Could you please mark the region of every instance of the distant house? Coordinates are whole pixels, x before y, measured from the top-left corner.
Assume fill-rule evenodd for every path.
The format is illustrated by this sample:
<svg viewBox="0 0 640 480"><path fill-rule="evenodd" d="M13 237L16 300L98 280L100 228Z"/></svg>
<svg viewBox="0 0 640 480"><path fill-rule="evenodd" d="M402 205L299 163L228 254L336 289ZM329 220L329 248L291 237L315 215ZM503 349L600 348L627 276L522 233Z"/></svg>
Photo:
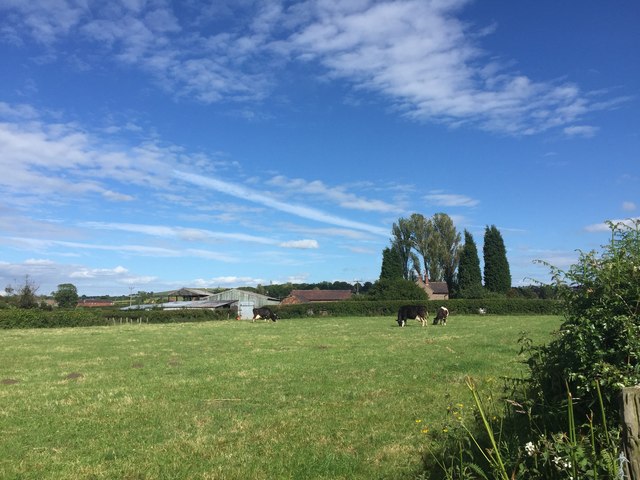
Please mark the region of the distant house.
<svg viewBox="0 0 640 480"><path fill-rule="evenodd" d="M424 281L419 274L415 283L426 292L430 300L449 300L449 291L448 286L446 282L430 282L426 276L426 274Z"/></svg>
<svg viewBox="0 0 640 480"><path fill-rule="evenodd" d="M350 299L353 295L351 290L293 290L284 300L280 303L284 305L291 304L312 303L341 301Z"/></svg>

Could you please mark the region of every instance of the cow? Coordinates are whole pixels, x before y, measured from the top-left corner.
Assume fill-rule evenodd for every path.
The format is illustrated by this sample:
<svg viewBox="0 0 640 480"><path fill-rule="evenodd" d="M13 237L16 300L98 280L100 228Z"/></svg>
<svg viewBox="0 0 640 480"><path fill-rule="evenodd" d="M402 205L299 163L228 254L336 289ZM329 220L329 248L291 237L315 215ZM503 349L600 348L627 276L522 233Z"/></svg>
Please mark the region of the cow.
<svg viewBox="0 0 640 480"><path fill-rule="evenodd" d="M260 319L262 318L266 321L270 319L274 322L276 322L278 318L277 314L273 312L270 308L266 307L261 307L259 308L253 308L253 317L252 322L255 322L256 319Z"/></svg>
<svg viewBox="0 0 640 480"><path fill-rule="evenodd" d="M436 313L436 316L433 321L433 325L437 325L439 323L446 326L448 315L449 317L449 312L447 308L443 306L440 306Z"/></svg>
<svg viewBox="0 0 640 480"><path fill-rule="evenodd" d="M428 314L426 307L422 306L409 305L405 305L400 307L398 311L397 322L400 327L405 327L407 319L415 319L421 322L422 327L423 326L427 325L426 318Z"/></svg>

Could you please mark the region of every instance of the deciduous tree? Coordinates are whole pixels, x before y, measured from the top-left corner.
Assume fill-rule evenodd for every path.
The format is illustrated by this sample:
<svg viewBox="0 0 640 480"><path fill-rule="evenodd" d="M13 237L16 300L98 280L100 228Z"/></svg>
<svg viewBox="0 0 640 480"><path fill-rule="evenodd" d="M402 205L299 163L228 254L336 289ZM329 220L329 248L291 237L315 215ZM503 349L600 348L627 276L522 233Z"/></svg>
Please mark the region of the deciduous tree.
<svg viewBox="0 0 640 480"><path fill-rule="evenodd" d="M59 284L56 292L54 292L53 296L57 303L59 307L64 308L72 308L77 306L78 300L78 294L77 289L74 284L68 283L63 284Z"/></svg>

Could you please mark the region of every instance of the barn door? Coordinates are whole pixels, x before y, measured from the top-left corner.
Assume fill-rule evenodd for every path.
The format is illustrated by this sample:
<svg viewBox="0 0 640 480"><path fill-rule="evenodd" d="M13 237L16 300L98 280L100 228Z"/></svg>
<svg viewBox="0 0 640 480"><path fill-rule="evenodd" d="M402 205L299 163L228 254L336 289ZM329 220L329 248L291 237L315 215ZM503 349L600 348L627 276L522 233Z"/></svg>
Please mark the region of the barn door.
<svg viewBox="0 0 640 480"><path fill-rule="evenodd" d="M242 320L243 319L251 319L253 318L253 314L254 302L239 302L239 314Z"/></svg>

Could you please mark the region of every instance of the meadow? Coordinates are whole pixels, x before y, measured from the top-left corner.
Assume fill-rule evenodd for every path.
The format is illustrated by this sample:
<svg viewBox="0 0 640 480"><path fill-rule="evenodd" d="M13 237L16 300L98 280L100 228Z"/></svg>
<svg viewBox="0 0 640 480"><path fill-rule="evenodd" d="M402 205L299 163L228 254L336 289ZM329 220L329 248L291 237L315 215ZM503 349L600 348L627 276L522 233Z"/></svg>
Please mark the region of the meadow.
<svg viewBox="0 0 640 480"><path fill-rule="evenodd" d="M443 422L449 405L472 403L464 380L470 375L485 394L500 393L503 376L520 376L525 370L517 343L523 331L538 344L547 342L561 320L555 316L453 316L447 326L421 326L414 320L402 329L389 317L295 319L273 322L223 321L160 325L138 324L99 327L2 331L0 358L0 479L411 479L422 471L426 437Z"/></svg>

